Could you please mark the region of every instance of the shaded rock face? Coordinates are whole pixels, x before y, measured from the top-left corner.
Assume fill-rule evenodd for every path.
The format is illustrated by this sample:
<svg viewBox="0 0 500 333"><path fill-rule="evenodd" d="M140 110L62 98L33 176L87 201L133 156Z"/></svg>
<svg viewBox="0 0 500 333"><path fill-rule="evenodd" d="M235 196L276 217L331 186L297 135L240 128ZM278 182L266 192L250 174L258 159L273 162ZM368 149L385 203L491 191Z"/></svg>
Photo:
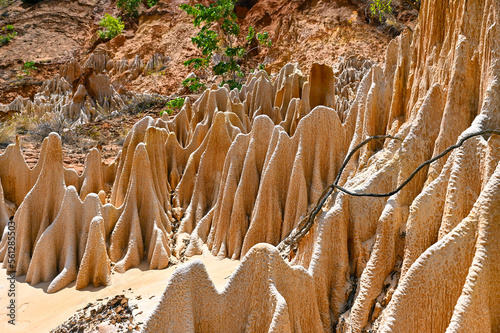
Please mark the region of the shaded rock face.
<svg viewBox="0 0 500 333"><path fill-rule="evenodd" d="M434 156L465 135L487 129L500 129L499 2L423 1L419 26L414 32L407 31L389 45L383 66L350 57L333 68L315 63L307 76L294 64L284 65L274 82L262 71L251 74L241 91L213 86L193 103L188 100L174 120L145 118L136 124L125 140L124 148L111 165L103 165L97 151L90 153L82 176L63 168L60 138L54 133L45 140L39 164L32 170L25 165L18 141L0 156L0 179L5 200L0 201L0 226L7 226L10 207L15 210L16 246L14 267L9 267L6 230L0 244L4 267L26 277L28 282L52 281L48 290L53 293L76 280L77 287L109 283L110 267L121 273L147 259L151 268L161 269L177 259L176 236L190 234L186 255L200 254L204 243L214 255L243 260L223 291L217 291L199 260L176 269L158 306L146 325L145 332L211 331L306 332L326 331L355 332L371 329L386 332L496 332L500 326L499 242L500 234L500 136L478 136L421 171L402 191L388 198L353 197L340 193L333 195L318 216L312 230L303 238L290 262L283 260L273 245L282 241L314 206L326 186L333 182L346 155L368 136L389 134L402 139L368 144L352 157L340 179L340 185L357 192L387 193L404 181L418 165Z"/></svg>

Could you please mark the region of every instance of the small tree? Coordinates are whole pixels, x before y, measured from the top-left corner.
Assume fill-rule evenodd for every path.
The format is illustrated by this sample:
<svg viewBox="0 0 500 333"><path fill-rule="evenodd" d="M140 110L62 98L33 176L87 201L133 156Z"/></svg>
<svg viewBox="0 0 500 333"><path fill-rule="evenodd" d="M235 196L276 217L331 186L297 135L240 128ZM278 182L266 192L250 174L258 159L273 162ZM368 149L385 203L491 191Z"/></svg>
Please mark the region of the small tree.
<svg viewBox="0 0 500 333"><path fill-rule="evenodd" d="M190 59L184 62L184 66L192 66L196 70L208 68L215 54L222 54L220 61L213 65L212 70L215 75L220 75L223 79L221 85L228 84L231 89L236 88L242 88L241 80L245 75L240 64L244 58L251 50L247 51L252 41L256 37L259 44L268 47L272 44L267 33L257 33L253 27L249 27L249 32L246 38L241 38L241 31L240 26L236 23L237 18L234 9L235 0L219 0L213 4L206 6L199 4L192 6L185 4L180 5L181 9L194 18L193 22L195 27L201 27L201 29L191 40L201 51L202 57ZM186 87L189 83L183 82Z"/></svg>

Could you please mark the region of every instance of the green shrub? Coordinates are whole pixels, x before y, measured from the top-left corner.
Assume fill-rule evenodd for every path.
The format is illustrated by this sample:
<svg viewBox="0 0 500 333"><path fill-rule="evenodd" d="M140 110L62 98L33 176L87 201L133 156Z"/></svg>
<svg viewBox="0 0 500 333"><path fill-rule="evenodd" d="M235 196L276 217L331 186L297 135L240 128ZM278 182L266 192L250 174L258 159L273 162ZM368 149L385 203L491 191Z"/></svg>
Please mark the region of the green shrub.
<svg viewBox="0 0 500 333"><path fill-rule="evenodd" d="M379 21L382 21L385 14L388 14L392 12L392 5L391 7L392 0L372 0L370 6L370 14L373 18L373 16L378 16Z"/></svg>
<svg viewBox="0 0 500 333"><path fill-rule="evenodd" d="M167 109L164 110L160 112L160 115L164 115L162 114L166 113L169 115L171 114L176 110L180 110L182 107L184 103L185 99L181 97L180 97L173 99L166 103Z"/></svg>
<svg viewBox="0 0 500 333"><path fill-rule="evenodd" d="M204 69L208 68L214 54L222 54L221 60L212 67L212 72L216 75L220 75L223 79L221 85L228 84L230 89L241 88L241 83L242 79L245 75L240 64L246 59L247 54L255 48L248 51L251 42L257 37L257 42L264 46L270 47L272 43L269 38L269 33L257 34L253 27L249 27L249 32L246 38L241 38L241 30L236 21L237 17L234 11L235 0L220 0L208 6L209 7L199 4L192 6L185 4L180 5L181 9L194 18L193 23L195 27L201 27L200 32L195 35L191 40L202 53L202 57L188 60L184 62L184 66L192 66L196 70Z"/></svg>
<svg viewBox="0 0 500 333"><path fill-rule="evenodd" d="M121 34L124 28L124 25L120 17L116 18L108 14L104 14L106 15L100 20L99 25L105 29L97 31L97 33L99 38L104 40L111 39Z"/></svg>
<svg viewBox="0 0 500 333"><path fill-rule="evenodd" d="M159 0L147 0L147 4L149 8L150 8L157 4Z"/></svg>
<svg viewBox="0 0 500 333"><path fill-rule="evenodd" d="M183 86L187 88L192 92L195 93L201 90L204 90L206 86L205 84L200 82L198 77L191 77L193 78L188 78L182 81Z"/></svg>
<svg viewBox="0 0 500 333"><path fill-rule="evenodd" d="M34 61L28 61L24 63L22 67L22 71L27 75L30 75L31 71L36 70L37 68Z"/></svg>
<svg viewBox="0 0 500 333"><path fill-rule="evenodd" d="M117 3L117 7L123 9L128 15L133 16L138 16L138 11L141 0L118 0Z"/></svg>
<svg viewBox="0 0 500 333"><path fill-rule="evenodd" d="M16 36L17 36L17 32L14 30L14 26L12 25L8 25L3 27L0 29L1 36L0 34L0 46L2 46L6 44Z"/></svg>

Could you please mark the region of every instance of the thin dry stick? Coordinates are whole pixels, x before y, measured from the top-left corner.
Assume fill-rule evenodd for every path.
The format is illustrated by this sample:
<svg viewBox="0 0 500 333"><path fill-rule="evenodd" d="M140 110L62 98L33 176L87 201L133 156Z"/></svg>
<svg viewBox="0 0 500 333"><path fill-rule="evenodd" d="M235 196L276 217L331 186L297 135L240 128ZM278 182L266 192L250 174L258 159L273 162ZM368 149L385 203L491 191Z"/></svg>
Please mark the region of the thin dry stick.
<svg viewBox="0 0 500 333"><path fill-rule="evenodd" d="M371 141L389 138L402 141L401 139L388 135L377 135L368 138L359 144L348 154L339 170L339 171L334 183L325 188L320 197L314 209L304 218L299 222L298 227L294 230L276 247L283 257L287 257L293 247L308 233L312 226L315 218L329 197L333 192L335 187L338 183L343 172L349 161L358 150Z"/></svg>
<svg viewBox="0 0 500 333"><path fill-rule="evenodd" d="M438 155L422 163L412 172L408 178L404 181L393 191L386 193L359 193L348 190L338 185L341 176L343 171L354 154L358 150L372 140L387 138L402 140L399 138L386 135L373 136L368 138L354 148L346 157L333 184L329 185L323 192L314 209L310 212L308 216L300 221L298 227L289 234L277 247L283 257L288 257L289 253L308 232L311 228L317 215L332 193L336 189L352 196L385 197L394 195L410 182L421 169L446 155L451 151L463 145L463 143L469 139L480 135L489 134L495 134L500 135L500 131L494 130L486 130L474 133L465 136L459 140L457 144L450 146Z"/></svg>

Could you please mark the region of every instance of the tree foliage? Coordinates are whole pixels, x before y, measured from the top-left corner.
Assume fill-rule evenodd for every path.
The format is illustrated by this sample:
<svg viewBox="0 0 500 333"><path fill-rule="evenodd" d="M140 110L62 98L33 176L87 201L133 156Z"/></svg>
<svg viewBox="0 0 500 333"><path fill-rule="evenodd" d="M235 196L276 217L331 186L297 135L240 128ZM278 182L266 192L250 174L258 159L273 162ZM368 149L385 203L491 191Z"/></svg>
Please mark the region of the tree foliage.
<svg viewBox="0 0 500 333"><path fill-rule="evenodd" d="M198 77L189 77L191 78L186 78L186 79L182 81L183 86L187 88L192 92L195 93L201 90L204 90L206 85L205 84L200 82Z"/></svg>
<svg viewBox="0 0 500 333"><path fill-rule="evenodd" d="M202 57L190 59L184 62L184 66L192 66L195 70L206 69L213 63L212 68L212 72L216 75L220 75L223 79L221 85L228 84L231 89L237 88L241 88L241 79L245 76L241 64L249 51L250 43L256 38L259 44L266 47L270 47L272 43L267 32L265 33L257 33L253 27L249 28L248 35L243 39L240 27L236 21L237 17L234 11L235 0L220 0L208 6L197 4L193 6L185 4L180 5L180 8L193 18L193 23L195 27L201 27L200 31L191 39L193 43L201 52ZM220 59L213 61L216 54Z"/></svg>
<svg viewBox="0 0 500 333"><path fill-rule="evenodd" d="M392 5L391 7L392 0L373 0L370 5L370 13L372 17L374 16L378 16L380 22L381 21L382 21L384 14L387 14L392 12Z"/></svg>

